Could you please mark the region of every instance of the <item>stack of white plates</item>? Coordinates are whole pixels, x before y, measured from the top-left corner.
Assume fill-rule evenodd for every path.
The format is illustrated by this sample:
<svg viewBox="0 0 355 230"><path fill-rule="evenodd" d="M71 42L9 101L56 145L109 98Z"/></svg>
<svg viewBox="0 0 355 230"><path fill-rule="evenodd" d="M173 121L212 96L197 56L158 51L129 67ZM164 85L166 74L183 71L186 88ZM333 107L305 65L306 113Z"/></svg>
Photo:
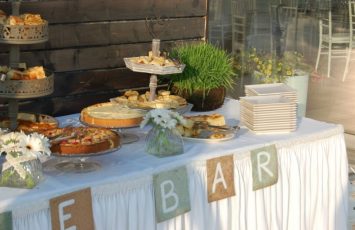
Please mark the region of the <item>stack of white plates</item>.
<svg viewBox="0 0 355 230"><path fill-rule="evenodd" d="M288 98L280 95L270 95L266 96L249 96L240 98L241 118L241 122L248 128L252 131L257 134L276 133L285 133L294 131L297 127L297 108L295 103Z"/></svg>
<svg viewBox="0 0 355 230"><path fill-rule="evenodd" d="M289 86L283 83L276 83L272 84L263 84L249 85L245 85L245 92L246 96L257 96L276 95L282 95L288 98L292 101L296 103L297 103L297 91Z"/></svg>

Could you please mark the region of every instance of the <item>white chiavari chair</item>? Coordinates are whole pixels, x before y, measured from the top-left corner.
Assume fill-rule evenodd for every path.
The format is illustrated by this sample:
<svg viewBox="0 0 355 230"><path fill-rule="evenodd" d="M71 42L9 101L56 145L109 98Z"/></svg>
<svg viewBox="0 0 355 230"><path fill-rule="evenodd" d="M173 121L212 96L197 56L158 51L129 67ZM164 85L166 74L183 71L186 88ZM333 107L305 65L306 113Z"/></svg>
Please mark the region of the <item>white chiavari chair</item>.
<svg viewBox="0 0 355 230"><path fill-rule="evenodd" d="M330 9L325 15L326 16L319 20L319 44L317 57L315 69L318 70L321 55L327 55L327 77L330 78L331 68L331 64L332 58L345 58L345 66L343 76L344 81L348 70L350 60L351 40L351 36L349 32L334 32L332 17L332 13Z"/></svg>

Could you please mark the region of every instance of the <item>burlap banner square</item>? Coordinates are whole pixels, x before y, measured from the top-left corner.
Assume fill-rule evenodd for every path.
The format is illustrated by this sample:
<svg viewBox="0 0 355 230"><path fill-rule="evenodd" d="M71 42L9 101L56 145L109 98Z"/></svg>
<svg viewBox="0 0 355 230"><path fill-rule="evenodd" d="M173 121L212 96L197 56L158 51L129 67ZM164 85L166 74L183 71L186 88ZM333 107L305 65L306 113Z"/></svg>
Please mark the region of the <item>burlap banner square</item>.
<svg viewBox="0 0 355 230"><path fill-rule="evenodd" d="M51 214L52 230L73 229L77 229L94 230L94 225L92 207L92 202L91 191L90 187L85 189L81 190L70 193L54 198L50 200L50 208Z"/></svg>
<svg viewBox="0 0 355 230"><path fill-rule="evenodd" d="M229 156L224 156L207 160L206 164L207 168L207 186L208 202L211 202L219 200L236 195L235 194L234 175L234 164L233 155L227 155Z"/></svg>

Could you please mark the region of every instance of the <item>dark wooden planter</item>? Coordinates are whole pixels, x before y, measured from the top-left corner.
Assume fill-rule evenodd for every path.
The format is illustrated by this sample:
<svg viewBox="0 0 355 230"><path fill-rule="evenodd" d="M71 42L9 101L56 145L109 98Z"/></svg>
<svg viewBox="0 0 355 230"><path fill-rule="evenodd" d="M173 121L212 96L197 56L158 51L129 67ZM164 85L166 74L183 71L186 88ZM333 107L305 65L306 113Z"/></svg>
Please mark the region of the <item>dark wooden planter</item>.
<svg viewBox="0 0 355 230"><path fill-rule="evenodd" d="M187 102L193 104L193 106L192 110L195 111L209 111L214 110L221 107L223 105L226 92L226 89L223 87L215 88L210 90L204 97L203 92L202 90L198 90L193 92L192 94L188 94L187 91L178 91L176 87L173 86L171 90L173 94L179 95L187 100Z"/></svg>

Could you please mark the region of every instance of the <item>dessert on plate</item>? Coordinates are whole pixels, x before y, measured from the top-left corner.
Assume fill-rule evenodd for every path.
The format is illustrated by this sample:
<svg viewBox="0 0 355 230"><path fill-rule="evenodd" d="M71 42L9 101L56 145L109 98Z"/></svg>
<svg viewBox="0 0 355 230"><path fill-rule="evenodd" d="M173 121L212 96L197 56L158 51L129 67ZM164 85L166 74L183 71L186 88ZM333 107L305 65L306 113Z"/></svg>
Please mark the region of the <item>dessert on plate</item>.
<svg viewBox="0 0 355 230"><path fill-rule="evenodd" d="M176 63L172 60L164 56L154 56L151 50L148 52L148 56L144 56L134 57L130 58L130 61L139 64L150 64L158 66L176 66Z"/></svg>
<svg viewBox="0 0 355 230"><path fill-rule="evenodd" d="M33 80L46 78L45 70L44 70L43 66L35 66L24 70L20 69L15 69L5 66L0 66L0 74L6 74L8 80Z"/></svg>
<svg viewBox="0 0 355 230"><path fill-rule="evenodd" d="M0 24L8 25L12 26L23 25L42 25L46 23L46 20L42 19L42 17L38 14L32 14L28 13L22 14L18 16L14 15L6 15L6 13L4 11L0 10Z"/></svg>
<svg viewBox="0 0 355 230"><path fill-rule="evenodd" d="M103 128L85 127L68 127L64 128L58 128L45 131L41 133L46 136L52 140L51 149L52 152L55 153L68 155L73 154L87 154L103 152L112 149L118 148L120 144L120 139L119 135L115 132L111 130Z"/></svg>
<svg viewBox="0 0 355 230"><path fill-rule="evenodd" d="M18 120L17 118L18 125L16 129L16 130L25 132L26 133L37 132L41 132L50 129L56 128L58 127L58 123L56 119L55 118L48 115L42 114L20 113L18 113ZM10 119L7 117L1 117L0 120L0 127L3 128L10 128Z"/></svg>
<svg viewBox="0 0 355 230"><path fill-rule="evenodd" d="M221 139L226 137L226 130L222 129L227 127L226 125L224 116L220 114L216 113L214 114L206 115L186 116L183 117L187 120L187 125L184 126L180 125L177 126L177 129L182 136L187 137L197 138L210 139Z"/></svg>
<svg viewBox="0 0 355 230"><path fill-rule="evenodd" d="M123 105L127 105L127 106L132 108L149 109L161 108L168 109L174 109L188 105L185 99L179 96L175 95L171 95L170 91L164 90L160 90L159 89L157 98L153 101L149 101L150 92L148 90L147 92L143 94L139 94L139 92L137 91L129 90L124 93L124 95L115 98L114 97L112 101L116 102Z"/></svg>

